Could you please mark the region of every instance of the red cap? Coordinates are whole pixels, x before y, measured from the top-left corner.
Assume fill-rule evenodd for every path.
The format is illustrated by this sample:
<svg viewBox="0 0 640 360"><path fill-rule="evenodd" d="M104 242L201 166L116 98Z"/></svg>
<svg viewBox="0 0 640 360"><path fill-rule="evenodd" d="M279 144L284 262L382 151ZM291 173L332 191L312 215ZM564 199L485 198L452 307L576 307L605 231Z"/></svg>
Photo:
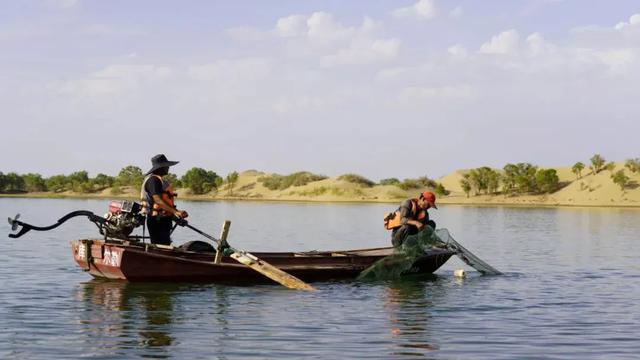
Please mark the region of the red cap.
<svg viewBox="0 0 640 360"><path fill-rule="evenodd" d="M437 207L435 203L436 199L436 195L432 192L428 191L426 191L421 194L421 198L425 200L430 206L436 209L437 209Z"/></svg>

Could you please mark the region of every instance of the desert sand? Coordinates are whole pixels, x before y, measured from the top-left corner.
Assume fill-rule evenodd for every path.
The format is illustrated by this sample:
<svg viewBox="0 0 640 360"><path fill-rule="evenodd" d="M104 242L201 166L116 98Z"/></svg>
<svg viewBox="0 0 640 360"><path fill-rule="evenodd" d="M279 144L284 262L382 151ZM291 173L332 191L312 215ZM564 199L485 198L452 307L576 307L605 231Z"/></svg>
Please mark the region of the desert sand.
<svg viewBox="0 0 640 360"><path fill-rule="evenodd" d="M438 197L438 204L520 206L587 206L610 207L640 207L640 174L634 174L625 169L625 173L631 178L629 184L623 192L612 180L610 171L604 170L597 174L593 174L586 168L582 173L582 177L578 180L569 167L555 167L563 188L551 194L535 195L507 196L501 194L495 195L480 195L467 197L461 189L460 181L466 171L461 169L436 180L444 185L450 194ZM418 189L404 190L394 185L378 185L371 187L366 187L342 180L335 177L313 182L303 186L293 186L283 190L269 190L257 179L269 174L253 170L241 172L237 182L231 190L225 185L216 191L202 195L191 194L188 189L177 189L178 199L209 201L214 200L288 201L351 202L377 202L396 203L410 197L417 197L421 191L432 189ZM123 187L123 193L117 196L112 195L110 189L106 189L100 193L88 195L68 192L54 195L47 193L20 195L28 197L73 197L122 198L138 199L139 189ZM616 163L616 171L624 168L624 163Z"/></svg>

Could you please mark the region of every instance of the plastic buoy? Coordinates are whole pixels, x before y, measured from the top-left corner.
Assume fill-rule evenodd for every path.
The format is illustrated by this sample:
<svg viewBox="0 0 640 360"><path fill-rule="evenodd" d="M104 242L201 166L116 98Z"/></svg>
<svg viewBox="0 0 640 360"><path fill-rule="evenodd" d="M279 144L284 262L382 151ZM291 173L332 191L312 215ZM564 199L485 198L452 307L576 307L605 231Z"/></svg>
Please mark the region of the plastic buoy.
<svg viewBox="0 0 640 360"><path fill-rule="evenodd" d="M466 271L463 269L458 269L454 271L454 276L457 277L462 278L466 277Z"/></svg>

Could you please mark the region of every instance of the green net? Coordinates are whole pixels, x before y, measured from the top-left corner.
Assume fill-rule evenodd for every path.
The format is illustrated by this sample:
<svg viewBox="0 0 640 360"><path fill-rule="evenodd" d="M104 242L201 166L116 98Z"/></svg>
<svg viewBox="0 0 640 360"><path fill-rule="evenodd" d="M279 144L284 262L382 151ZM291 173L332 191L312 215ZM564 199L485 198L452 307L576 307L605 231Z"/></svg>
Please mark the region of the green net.
<svg viewBox="0 0 640 360"><path fill-rule="evenodd" d="M416 234L407 236L403 243L400 247L395 248L393 254L379 260L371 266L363 271L358 277L359 280L385 280L398 279L402 274L407 272L419 258L424 255L425 251L434 247L444 245L444 243L430 226L425 226L421 231Z"/></svg>

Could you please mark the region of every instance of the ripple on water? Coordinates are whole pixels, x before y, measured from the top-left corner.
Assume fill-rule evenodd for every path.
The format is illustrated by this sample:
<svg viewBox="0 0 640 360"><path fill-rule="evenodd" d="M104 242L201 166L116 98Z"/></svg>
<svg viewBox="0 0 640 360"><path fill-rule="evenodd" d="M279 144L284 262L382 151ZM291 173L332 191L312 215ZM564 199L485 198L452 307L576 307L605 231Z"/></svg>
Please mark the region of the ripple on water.
<svg viewBox="0 0 640 360"><path fill-rule="evenodd" d="M277 286L223 286L208 284L135 284L91 280L71 259L68 240L95 232L90 223L70 222L54 232L34 234L25 241L0 241L0 320L0 358L46 359L93 358L306 358L329 359L358 358L485 358L489 359L538 358L637 358L640 348L637 336L640 332L640 279L637 212L608 212L599 210L491 209L444 207L437 213L442 222L448 223L456 239L503 272L504 276L480 276L470 269L467 279L453 278L453 269L465 266L455 257L439 271L440 276L404 281L357 282L349 281L316 283L318 291L311 293L291 291ZM283 204L203 203L188 203L194 214L205 214L196 222L205 223L209 217L236 214L232 241L244 247L297 250L386 246L389 236L379 228L379 215L387 210L387 205L308 206ZM80 208L104 212L104 201L51 201L35 202L0 199L0 213L10 213L19 207L36 222L46 223L56 214ZM266 212L305 223L306 236L301 237L298 228L276 224L262 216ZM326 224L335 224L337 219L351 218L351 223L327 229Z"/></svg>

